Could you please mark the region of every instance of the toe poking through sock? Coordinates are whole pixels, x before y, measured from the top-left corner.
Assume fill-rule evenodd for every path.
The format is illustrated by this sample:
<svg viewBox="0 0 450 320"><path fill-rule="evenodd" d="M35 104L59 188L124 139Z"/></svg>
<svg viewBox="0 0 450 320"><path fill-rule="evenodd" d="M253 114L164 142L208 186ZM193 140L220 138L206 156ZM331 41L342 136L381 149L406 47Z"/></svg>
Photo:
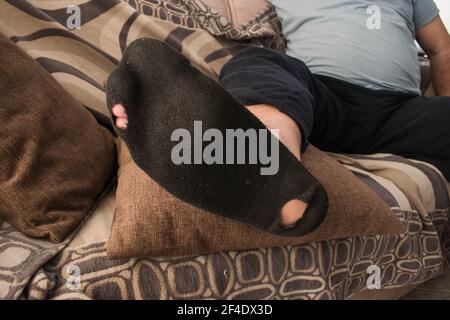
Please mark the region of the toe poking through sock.
<svg viewBox="0 0 450 320"><path fill-rule="evenodd" d="M115 104L112 108L112 112L114 116L121 118L123 118L127 117L126 111L124 106L121 104Z"/></svg>
<svg viewBox="0 0 450 320"><path fill-rule="evenodd" d="M136 88L138 87L135 79L132 75L130 70L122 63L109 75L105 85L107 100L107 104L114 116L119 118L127 116L127 112L130 111L133 106L134 99L136 98L137 94Z"/></svg>
<svg viewBox="0 0 450 320"><path fill-rule="evenodd" d="M116 122L116 126L121 129L126 129L128 125L128 120L125 118L117 118Z"/></svg>
<svg viewBox="0 0 450 320"><path fill-rule="evenodd" d="M128 118L125 107L121 104L116 104L111 107L113 117L115 120L115 125L120 129L126 129L128 125Z"/></svg>
<svg viewBox="0 0 450 320"><path fill-rule="evenodd" d="M280 212L280 226L283 228L294 228L297 222L301 219L305 213L308 205L304 202L296 199L295 200L291 200L286 203L282 208Z"/></svg>

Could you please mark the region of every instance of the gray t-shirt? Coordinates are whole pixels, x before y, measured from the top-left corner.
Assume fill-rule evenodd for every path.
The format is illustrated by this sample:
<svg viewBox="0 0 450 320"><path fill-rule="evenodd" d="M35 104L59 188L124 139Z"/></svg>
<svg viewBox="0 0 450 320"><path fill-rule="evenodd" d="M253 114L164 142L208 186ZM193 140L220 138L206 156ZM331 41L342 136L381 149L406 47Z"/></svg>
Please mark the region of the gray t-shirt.
<svg viewBox="0 0 450 320"><path fill-rule="evenodd" d="M304 61L313 73L336 78L375 90L390 90L420 94L420 70L415 43L415 31L425 26L438 16L439 11L433 0L347 0L343 1L333 0L269 0L275 6L283 26L283 33L288 42L287 54Z"/></svg>

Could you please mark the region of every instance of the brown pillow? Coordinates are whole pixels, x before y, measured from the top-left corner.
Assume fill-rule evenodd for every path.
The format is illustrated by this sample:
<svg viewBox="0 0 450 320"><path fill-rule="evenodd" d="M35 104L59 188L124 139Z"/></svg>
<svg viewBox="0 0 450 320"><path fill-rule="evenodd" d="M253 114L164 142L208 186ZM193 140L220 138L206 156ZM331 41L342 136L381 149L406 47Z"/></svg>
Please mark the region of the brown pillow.
<svg viewBox="0 0 450 320"><path fill-rule="evenodd" d="M0 33L0 218L8 222L28 236L43 238L56 242L60 241L82 221L107 183L113 176L116 165L114 140L111 134L97 123L93 116L60 87L58 83L40 65L27 55L6 37Z"/></svg>
<svg viewBox="0 0 450 320"><path fill-rule="evenodd" d="M344 238L357 235L370 235L404 232L404 226L378 195L335 160L312 146L308 147L303 159L306 167L321 182L328 193L330 206L326 217L320 227L308 235L297 238L289 238L272 235L192 206L177 199L162 188L140 169L135 165L125 144L121 142L119 146L119 177L116 199L117 204L113 226L107 249L110 258L120 258L204 254L219 251L252 249L257 248L310 243L314 241Z"/></svg>

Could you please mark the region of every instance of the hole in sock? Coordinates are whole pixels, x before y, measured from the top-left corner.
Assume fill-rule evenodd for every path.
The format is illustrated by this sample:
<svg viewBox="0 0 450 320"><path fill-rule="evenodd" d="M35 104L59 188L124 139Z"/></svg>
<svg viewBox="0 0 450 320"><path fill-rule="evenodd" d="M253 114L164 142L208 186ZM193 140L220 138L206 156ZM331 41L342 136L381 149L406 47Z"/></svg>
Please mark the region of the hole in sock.
<svg viewBox="0 0 450 320"><path fill-rule="evenodd" d="M297 223L301 220L305 213L308 207L308 204L304 202L297 199L289 201L284 205L280 211L280 227L287 229L287 228L291 228L295 227Z"/></svg>

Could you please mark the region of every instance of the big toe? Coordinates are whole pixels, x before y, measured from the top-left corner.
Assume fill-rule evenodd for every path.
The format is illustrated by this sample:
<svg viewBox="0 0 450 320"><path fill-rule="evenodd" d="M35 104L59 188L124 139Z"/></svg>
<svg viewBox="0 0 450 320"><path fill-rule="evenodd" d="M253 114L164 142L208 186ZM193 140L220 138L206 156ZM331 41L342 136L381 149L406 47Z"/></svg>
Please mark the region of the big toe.
<svg viewBox="0 0 450 320"><path fill-rule="evenodd" d="M281 227L285 228L289 228L294 226L303 216L306 210L308 205L304 202L299 200L291 200L284 205L281 211L280 216L280 223Z"/></svg>

